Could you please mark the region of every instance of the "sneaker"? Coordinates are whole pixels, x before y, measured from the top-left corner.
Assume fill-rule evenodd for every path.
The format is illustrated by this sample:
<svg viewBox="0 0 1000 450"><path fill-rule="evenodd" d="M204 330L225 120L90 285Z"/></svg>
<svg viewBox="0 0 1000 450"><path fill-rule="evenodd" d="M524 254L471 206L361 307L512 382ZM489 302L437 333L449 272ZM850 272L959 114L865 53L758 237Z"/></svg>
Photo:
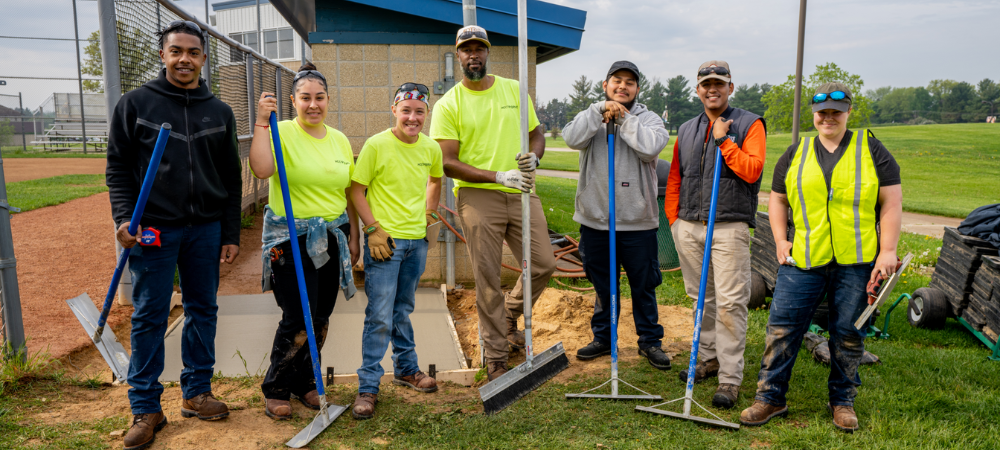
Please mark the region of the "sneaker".
<svg viewBox="0 0 1000 450"><path fill-rule="evenodd" d="M427 375L421 371L417 371L416 373L403 377L395 376L392 383L394 384L411 388L419 392L430 393L439 390L435 379Z"/></svg>
<svg viewBox="0 0 1000 450"><path fill-rule="evenodd" d="M230 414L226 404L216 399L211 391L197 395L190 399L184 399L182 403L181 413L184 418L196 417L202 420L217 420L225 418Z"/></svg>
<svg viewBox="0 0 1000 450"><path fill-rule="evenodd" d="M726 409L730 409L734 407L739 395L739 385L734 384L720 383L713 397L712 404L717 407Z"/></svg>
<svg viewBox="0 0 1000 450"><path fill-rule="evenodd" d="M645 349L639 349L638 354L643 357L647 358L651 366L660 370L671 370L671 362L668 356L664 353L660 347L650 347Z"/></svg>
<svg viewBox="0 0 1000 450"><path fill-rule="evenodd" d="M594 339L591 343L577 351L576 356L577 360L591 360L603 355L607 355L611 353L611 346L600 342Z"/></svg>
<svg viewBox="0 0 1000 450"><path fill-rule="evenodd" d="M494 361L487 363L487 371L488 381L492 381L508 372L507 361Z"/></svg>
<svg viewBox="0 0 1000 450"><path fill-rule="evenodd" d="M853 407L849 405L838 405L832 406L828 403L827 407L833 416L833 422L836 427L841 430L848 433L852 433L859 428L857 417Z"/></svg>
<svg viewBox="0 0 1000 450"><path fill-rule="evenodd" d="M359 393L356 398L352 410L352 415L355 420L364 420L373 418L375 406L377 402L377 395L372 393Z"/></svg>
<svg viewBox="0 0 1000 450"><path fill-rule="evenodd" d="M695 382L698 383L708 378L716 377L720 368L717 358L706 361L697 361L695 369ZM688 371L686 367L685 369L679 372L679 378L683 383L687 383L688 375Z"/></svg>
<svg viewBox="0 0 1000 450"><path fill-rule="evenodd" d="M124 438L124 450L139 450L149 448L155 439L155 433L159 431L167 424L167 420L162 411L154 413L140 414L134 416L132 424Z"/></svg>
<svg viewBox="0 0 1000 450"><path fill-rule="evenodd" d="M768 423L772 418L787 415L788 410L787 405L778 407L756 399L752 406L742 411L740 417L740 424L747 426L759 426Z"/></svg>

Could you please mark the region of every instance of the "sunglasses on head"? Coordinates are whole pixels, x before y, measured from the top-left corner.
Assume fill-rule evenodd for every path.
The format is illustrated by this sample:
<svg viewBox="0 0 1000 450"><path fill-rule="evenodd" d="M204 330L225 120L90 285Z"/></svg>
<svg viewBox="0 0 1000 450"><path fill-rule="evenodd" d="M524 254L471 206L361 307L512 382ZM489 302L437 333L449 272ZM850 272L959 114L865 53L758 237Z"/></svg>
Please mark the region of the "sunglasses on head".
<svg viewBox="0 0 1000 450"><path fill-rule="evenodd" d="M296 74L293 78L293 83L304 77L308 75L314 75L318 77L326 84L326 78L319 71L313 70L304 70L296 73Z"/></svg>
<svg viewBox="0 0 1000 450"><path fill-rule="evenodd" d="M420 93L427 95L429 91L428 87L422 84L416 83L409 83L409 82L400 86L396 91L396 93L401 92L406 92L416 90Z"/></svg>
<svg viewBox="0 0 1000 450"><path fill-rule="evenodd" d="M824 93L816 94L812 99L812 104L821 103L827 100L828 98L835 101L840 101L850 97L845 92L841 91L835 91L830 93Z"/></svg>
<svg viewBox="0 0 1000 450"><path fill-rule="evenodd" d="M714 73L714 74L722 76L727 76L731 74L728 69L724 67L716 67L709 67L703 68L698 71L698 75L703 77Z"/></svg>
<svg viewBox="0 0 1000 450"><path fill-rule="evenodd" d="M486 34L480 31L476 30L467 30L458 36L458 41L463 41L469 39L476 38L486 40L488 40Z"/></svg>
<svg viewBox="0 0 1000 450"><path fill-rule="evenodd" d="M185 27L191 29L200 33L202 32L201 28L195 23L191 21L183 20L176 20L169 23L164 30L177 27Z"/></svg>

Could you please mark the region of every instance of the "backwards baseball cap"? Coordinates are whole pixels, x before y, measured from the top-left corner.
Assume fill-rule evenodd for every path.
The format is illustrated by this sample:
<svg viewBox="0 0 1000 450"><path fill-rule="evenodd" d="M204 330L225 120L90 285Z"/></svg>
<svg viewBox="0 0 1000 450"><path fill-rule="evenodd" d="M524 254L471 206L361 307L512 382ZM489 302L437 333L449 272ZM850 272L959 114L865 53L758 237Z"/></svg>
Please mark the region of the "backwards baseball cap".
<svg viewBox="0 0 1000 450"><path fill-rule="evenodd" d="M638 81L639 75L639 70L636 65L629 61L623 61L625 60L613 63L606 76L606 80L610 78L615 72L622 70L627 70L633 73L634 76L637 82Z"/></svg>
<svg viewBox="0 0 1000 450"><path fill-rule="evenodd" d="M827 109L832 109L843 112L847 112L851 108L853 95L850 90L845 84L838 82L827 82L819 87L816 91L812 99L812 109L813 113Z"/></svg>
<svg viewBox="0 0 1000 450"><path fill-rule="evenodd" d="M702 63L699 67L697 78L697 84L707 79L718 79L723 81L726 83L731 83L731 74L729 66L726 61L718 60L713 60Z"/></svg>
<svg viewBox="0 0 1000 450"><path fill-rule="evenodd" d="M471 40L476 40L483 43L487 48L491 47L486 30L481 27L472 25L461 28L457 33L456 38L456 48L462 45L462 44Z"/></svg>

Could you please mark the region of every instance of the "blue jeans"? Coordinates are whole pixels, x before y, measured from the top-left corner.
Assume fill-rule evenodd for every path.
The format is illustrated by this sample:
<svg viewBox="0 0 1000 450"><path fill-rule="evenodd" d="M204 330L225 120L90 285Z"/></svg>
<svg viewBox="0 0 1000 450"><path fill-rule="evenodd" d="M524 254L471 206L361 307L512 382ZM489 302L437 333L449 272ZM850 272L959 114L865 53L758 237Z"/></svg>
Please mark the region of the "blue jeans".
<svg viewBox="0 0 1000 450"><path fill-rule="evenodd" d="M394 375L398 377L409 376L419 371L412 326L409 317L415 307L415 293L419 279L424 271L428 243L422 239L412 240L394 239L396 247L390 261L376 262L371 258L365 235L364 256L365 290L368 301L362 339L362 365L357 371L359 379L359 393L378 393L380 380L384 373L381 363L390 340L393 350Z"/></svg>
<svg viewBox="0 0 1000 450"><path fill-rule="evenodd" d="M160 397L164 387L158 381L164 366L164 337L168 324L175 267L179 270L181 288L183 295L184 320L181 349L183 366L180 380L183 398L188 399L210 391L215 359L215 341L218 309L216 299L219 283L219 257L221 250L221 230L220 221L206 224L170 227L157 227L160 231L161 247L134 246L128 259L132 277L134 310L131 320L131 356L127 382L131 387L128 394L133 415L161 412Z"/></svg>
<svg viewBox="0 0 1000 450"><path fill-rule="evenodd" d="M870 265L843 266L834 263L827 266L808 270L786 265L779 266L767 330L766 346L761 365L756 399L775 406L784 406L792 369L801 346L804 334L808 331L814 312L825 295L829 302L829 322L831 361L828 383L829 399L832 405L852 405L861 382L858 369L864 350L865 330L855 329L854 323L867 306L866 286L872 270Z"/></svg>

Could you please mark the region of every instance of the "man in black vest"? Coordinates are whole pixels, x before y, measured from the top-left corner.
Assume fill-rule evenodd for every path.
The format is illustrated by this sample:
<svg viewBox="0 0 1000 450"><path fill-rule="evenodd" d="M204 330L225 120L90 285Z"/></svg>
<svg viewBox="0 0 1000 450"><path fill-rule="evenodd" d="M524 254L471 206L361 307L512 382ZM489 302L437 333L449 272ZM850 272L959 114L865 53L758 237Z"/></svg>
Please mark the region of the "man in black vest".
<svg viewBox="0 0 1000 450"><path fill-rule="evenodd" d="M681 266L687 294L696 301L701 277L707 222L710 208L716 147L720 148L725 163L721 169L714 235L706 291L698 362L696 367L695 382L718 375L719 385L713 399L713 405L729 409L735 405L742 380L750 284L750 228L755 227L755 217L766 148L766 131L763 119L758 115L728 105L728 97L734 92L729 67L725 61L709 61L699 66L697 92L705 111L679 127L665 197L665 214L669 219ZM680 371L680 378L685 382L689 373Z"/></svg>

